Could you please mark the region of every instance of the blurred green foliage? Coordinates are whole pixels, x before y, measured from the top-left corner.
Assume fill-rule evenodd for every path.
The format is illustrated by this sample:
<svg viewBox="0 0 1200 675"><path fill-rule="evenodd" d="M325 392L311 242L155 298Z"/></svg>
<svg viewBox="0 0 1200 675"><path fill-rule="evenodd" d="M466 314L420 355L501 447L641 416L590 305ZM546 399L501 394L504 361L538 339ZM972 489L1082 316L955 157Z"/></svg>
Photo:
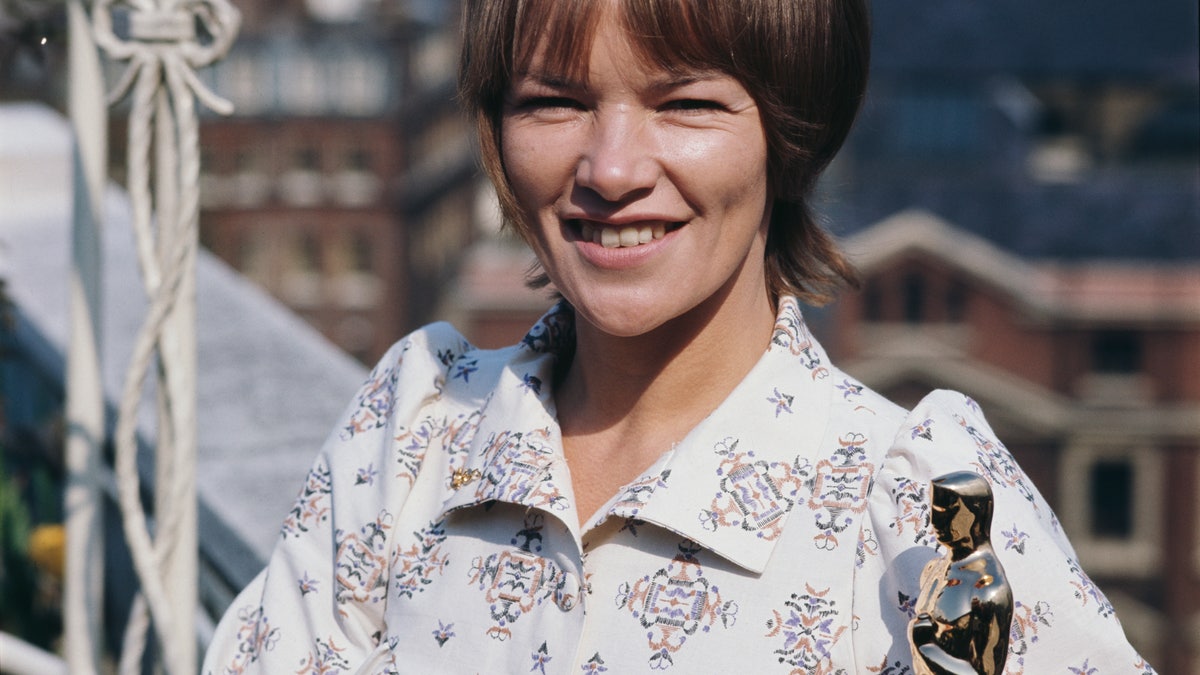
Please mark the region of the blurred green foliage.
<svg viewBox="0 0 1200 675"><path fill-rule="evenodd" d="M33 564L29 548L30 536L35 526L27 500L43 502L54 499L55 490L48 470L35 467L24 476L13 475L5 461L0 461L0 630L49 650L61 632L60 601L61 582ZM0 459L5 458L0 447Z"/></svg>

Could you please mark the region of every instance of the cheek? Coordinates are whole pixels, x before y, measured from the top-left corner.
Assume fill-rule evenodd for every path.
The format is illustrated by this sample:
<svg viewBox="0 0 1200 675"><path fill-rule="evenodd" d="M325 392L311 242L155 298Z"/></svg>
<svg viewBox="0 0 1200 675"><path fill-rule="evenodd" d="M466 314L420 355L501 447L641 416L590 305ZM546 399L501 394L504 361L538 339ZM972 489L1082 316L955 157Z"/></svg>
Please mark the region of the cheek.
<svg viewBox="0 0 1200 675"><path fill-rule="evenodd" d="M520 128L510 128L506 125L502 128L501 141L501 158L507 178L521 207L528 212L532 212L545 205L547 199L553 199L554 192L559 183L556 179L556 163L552 145L546 143L546 134Z"/></svg>
<svg viewBox="0 0 1200 675"><path fill-rule="evenodd" d="M680 167L691 180L693 190L725 203L729 207L746 208L755 205L765 207L768 188L766 147L760 139L743 135L737 135L732 137L692 139L676 146L674 166Z"/></svg>

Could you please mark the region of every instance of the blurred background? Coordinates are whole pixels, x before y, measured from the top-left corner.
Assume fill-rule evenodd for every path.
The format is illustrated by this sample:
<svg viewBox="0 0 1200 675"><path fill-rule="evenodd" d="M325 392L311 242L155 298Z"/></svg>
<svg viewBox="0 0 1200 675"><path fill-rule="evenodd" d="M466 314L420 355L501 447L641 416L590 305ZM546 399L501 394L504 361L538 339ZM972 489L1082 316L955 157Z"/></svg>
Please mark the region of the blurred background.
<svg viewBox="0 0 1200 675"><path fill-rule="evenodd" d="M1084 568L1103 587L1135 644L1162 673L1200 672L1200 149L1200 57L1197 5L1185 0L1133 4L1116 0L981 3L875 0L871 91L857 127L821 183L817 209L859 263L865 284L830 307L808 309L808 320L840 366L867 384L906 404L935 386L960 389L979 401L998 432L1055 508ZM243 29L229 56L198 74L237 108L232 116L202 113L201 241L218 265L255 285L273 305L304 321L330 350L369 366L402 334L433 320L450 320L480 347L510 345L549 305L548 294L523 285L533 258L523 245L500 232L492 195L479 169L471 129L454 100L459 8L452 0L240 0ZM53 555L41 562L33 532L57 521L62 387L37 336L37 311L12 292L4 307L0 432L0 542L4 547L0 628L49 646L55 638ZM65 29L62 6L39 0L0 0L0 106L33 102L63 110ZM262 536L236 531L218 505L200 515L217 534L206 540L217 584L236 589L256 567L304 472L293 467L266 501ZM201 500L226 501L230 477L248 470L228 457L207 466L202 459ZM109 119L111 177L123 184L127 111L118 105ZM350 394L314 373L295 387L334 402L317 424L327 429ZM321 435L262 441L286 444L302 468L316 451ZM298 335L293 324L248 314L278 345ZM254 429L278 423L264 392ZM249 562L225 565L222 551L242 546ZM110 88L125 66L108 62L106 80ZM0 160L29 165L22 149ZM207 600L215 615L229 591ZM1022 545L1015 526L1006 546Z"/></svg>

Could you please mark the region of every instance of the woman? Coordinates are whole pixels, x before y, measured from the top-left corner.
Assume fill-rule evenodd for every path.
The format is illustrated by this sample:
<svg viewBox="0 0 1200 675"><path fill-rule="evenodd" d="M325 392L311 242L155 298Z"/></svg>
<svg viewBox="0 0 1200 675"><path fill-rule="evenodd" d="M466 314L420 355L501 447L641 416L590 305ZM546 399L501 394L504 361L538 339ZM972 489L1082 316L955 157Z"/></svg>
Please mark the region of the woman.
<svg viewBox="0 0 1200 675"><path fill-rule="evenodd" d="M669 669L679 672L910 673L908 631L922 567L937 554L924 489L930 477L965 468L982 473L994 487L998 523L1019 529L1027 546L1000 552L1017 600L1008 672L1152 672L1128 646L1110 606L1080 570L1050 510L967 398L936 392L908 414L835 369L803 325L797 301L822 302L854 273L808 212L805 199L849 130L866 82L868 32L864 3L845 0L473 0L467 5L461 89L477 121L485 163L509 224L530 243L561 300L516 347L477 351L443 323L403 339L380 363L314 466L267 569L236 600L218 630L204 672L622 673Z"/></svg>

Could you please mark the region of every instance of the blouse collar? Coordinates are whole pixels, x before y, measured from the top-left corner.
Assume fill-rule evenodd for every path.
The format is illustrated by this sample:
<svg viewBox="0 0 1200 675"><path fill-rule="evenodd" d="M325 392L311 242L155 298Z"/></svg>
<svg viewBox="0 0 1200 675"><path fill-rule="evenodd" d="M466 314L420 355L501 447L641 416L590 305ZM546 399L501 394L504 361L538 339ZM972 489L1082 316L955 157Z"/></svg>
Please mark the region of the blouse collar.
<svg viewBox="0 0 1200 675"><path fill-rule="evenodd" d="M785 296L781 302L770 344L758 362L721 405L648 470L621 490L584 528L584 532L611 517L643 520L673 531L751 571L762 572L791 512L804 498L804 470L830 454L820 446L830 414L832 390L827 356L804 324L797 300ZM455 472L463 479L443 507L448 511L496 500L556 513L578 537L578 522L551 391L555 359L573 346L573 310L562 301L540 320L517 347L496 354L507 357L498 379L482 406L483 416L463 467Z"/></svg>

